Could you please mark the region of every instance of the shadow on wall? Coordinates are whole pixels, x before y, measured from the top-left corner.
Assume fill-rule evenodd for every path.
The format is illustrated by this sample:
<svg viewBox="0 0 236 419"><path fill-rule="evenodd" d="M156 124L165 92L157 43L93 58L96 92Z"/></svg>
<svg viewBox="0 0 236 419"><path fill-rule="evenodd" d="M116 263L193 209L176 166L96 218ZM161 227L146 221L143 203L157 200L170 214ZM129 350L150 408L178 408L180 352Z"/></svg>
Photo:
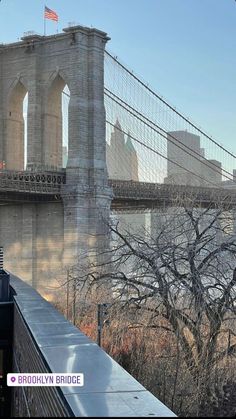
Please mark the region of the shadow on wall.
<svg viewBox="0 0 236 419"><path fill-rule="evenodd" d="M64 232L63 207L61 203L51 204L41 204L8 205L0 206L0 244L4 249L4 264L6 269L23 278L28 283L38 290L44 297L50 300L53 299L53 292L49 289L58 286L58 279L62 272L63 268L62 264L63 260L64 243L63 240Z"/></svg>

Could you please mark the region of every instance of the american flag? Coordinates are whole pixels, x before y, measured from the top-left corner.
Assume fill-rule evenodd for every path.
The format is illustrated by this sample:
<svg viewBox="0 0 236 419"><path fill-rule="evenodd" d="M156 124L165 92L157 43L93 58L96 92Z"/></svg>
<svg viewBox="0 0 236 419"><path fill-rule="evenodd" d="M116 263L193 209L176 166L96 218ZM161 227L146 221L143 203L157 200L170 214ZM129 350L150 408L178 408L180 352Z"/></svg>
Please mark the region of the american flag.
<svg viewBox="0 0 236 419"><path fill-rule="evenodd" d="M58 16L56 12L52 10L45 6L44 17L44 18L56 21L58 22Z"/></svg>

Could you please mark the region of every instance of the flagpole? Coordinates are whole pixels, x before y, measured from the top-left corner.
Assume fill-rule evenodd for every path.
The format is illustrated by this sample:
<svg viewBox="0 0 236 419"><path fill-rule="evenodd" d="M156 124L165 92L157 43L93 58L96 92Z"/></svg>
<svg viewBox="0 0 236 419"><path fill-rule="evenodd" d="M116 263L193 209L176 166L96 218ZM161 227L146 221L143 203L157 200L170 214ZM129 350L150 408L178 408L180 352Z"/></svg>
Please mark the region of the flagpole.
<svg viewBox="0 0 236 419"><path fill-rule="evenodd" d="M45 12L45 4L44 6L44 36L46 36L46 25Z"/></svg>

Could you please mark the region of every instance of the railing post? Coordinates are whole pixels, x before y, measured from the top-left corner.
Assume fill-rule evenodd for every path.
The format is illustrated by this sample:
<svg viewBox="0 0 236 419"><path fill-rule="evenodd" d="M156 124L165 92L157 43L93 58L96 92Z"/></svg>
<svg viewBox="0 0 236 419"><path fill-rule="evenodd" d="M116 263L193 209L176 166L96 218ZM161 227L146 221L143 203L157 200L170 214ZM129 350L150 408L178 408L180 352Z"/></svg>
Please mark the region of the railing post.
<svg viewBox="0 0 236 419"><path fill-rule="evenodd" d="M0 302L5 302L9 301L10 293L9 278L9 274L3 270L3 247L0 247Z"/></svg>

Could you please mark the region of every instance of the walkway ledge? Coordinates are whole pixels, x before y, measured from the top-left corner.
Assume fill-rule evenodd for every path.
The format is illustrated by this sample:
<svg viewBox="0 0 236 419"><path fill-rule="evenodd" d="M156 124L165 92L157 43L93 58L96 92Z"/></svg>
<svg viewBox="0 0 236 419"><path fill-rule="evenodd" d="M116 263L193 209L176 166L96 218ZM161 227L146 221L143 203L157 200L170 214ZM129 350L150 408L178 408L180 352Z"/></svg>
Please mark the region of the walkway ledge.
<svg viewBox="0 0 236 419"><path fill-rule="evenodd" d="M31 287L12 274L10 282L13 291L14 313L13 362L13 368L11 372L30 373L84 373L84 387L65 386L59 387L12 387L12 416L25 417L124 417L150 416L161 417L176 417L176 415L148 391L96 344L70 323L48 302L44 299Z"/></svg>

